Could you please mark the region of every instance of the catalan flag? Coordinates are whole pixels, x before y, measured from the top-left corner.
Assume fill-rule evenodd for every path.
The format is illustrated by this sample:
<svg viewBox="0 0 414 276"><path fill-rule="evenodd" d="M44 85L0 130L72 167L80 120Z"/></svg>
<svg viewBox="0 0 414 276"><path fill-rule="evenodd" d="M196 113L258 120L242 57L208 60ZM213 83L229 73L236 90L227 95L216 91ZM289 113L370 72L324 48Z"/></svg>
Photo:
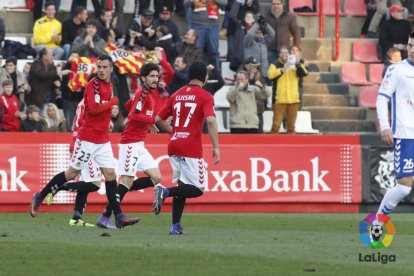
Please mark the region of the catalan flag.
<svg viewBox="0 0 414 276"><path fill-rule="evenodd" d="M78 57L74 58L70 61L71 65L71 71L73 71L69 75L68 87L74 92L81 88L85 87L87 83L88 79L90 75L96 72L96 63L97 59L90 57Z"/></svg>
<svg viewBox="0 0 414 276"><path fill-rule="evenodd" d="M139 74L140 68L145 64L149 62L155 62L155 56L152 51L141 51L143 50L135 51L131 51L118 48L114 44L109 44L105 49L108 53L115 65L117 66L119 74Z"/></svg>

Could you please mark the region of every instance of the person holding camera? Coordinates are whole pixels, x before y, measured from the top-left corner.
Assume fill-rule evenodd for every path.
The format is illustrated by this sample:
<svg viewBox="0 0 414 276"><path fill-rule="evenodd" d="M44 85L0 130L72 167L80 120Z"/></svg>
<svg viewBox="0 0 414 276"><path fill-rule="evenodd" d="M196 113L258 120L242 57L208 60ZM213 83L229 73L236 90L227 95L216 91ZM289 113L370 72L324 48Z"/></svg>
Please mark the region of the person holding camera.
<svg viewBox="0 0 414 276"><path fill-rule="evenodd" d="M227 60L232 61L234 54L235 45L241 45L242 41L239 41L240 37L244 37L245 33L251 28L254 23L254 14L258 13L260 8L258 0L231 0L233 1L228 1L228 5L226 7L226 11L228 14L227 39L228 46L227 55ZM243 61L244 56L242 54L239 58L240 65Z"/></svg>
<svg viewBox="0 0 414 276"><path fill-rule="evenodd" d="M258 100L256 101L258 120L259 118L258 133L264 133L263 128L264 123L263 114L266 109L267 102L267 98L271 96L271 91L266 86L268 81L267 76L265 79L262 72L260 64L252 55L245 60L243 65L243 69L247 71L249 75L249 84L254 85L262 89L266 89L267 97L266 99ZM266 71L266 77L267 75L267 69Z"/></svg>
<svg viewBox="0 0 414 276"><path fill-rule="evenodd" d="M262 101L268 97L265 86L259 87L255 85L249 85L249 73L244 70L239 70L236 75L236 80L235 87L229 90L226 97L230 104L230 132L233 134L258 134L259 120L257 112L257 101Z"/></svg>
<svg viewBox="0 0 414 276"><path fill-rule="evenodd" d="M308 71L304 64L298 61L297 55L290 55L287 46L281 46L279 54L279 58L277 62L270 65L268 71L268 75L269 79L274 81L273 102L273 108L274 114L273 121L273 125L271 133L278 133L280 126L285 115L286 115L287 125L287 133L291 134L295 133L295 124L300 101L299 94L299 78L308 75Z"/></svg>
<svg viewBox="0 0 414 276"><path fill-rule="evenodd" d="M267 77L268 63L268 54L267 45L275 38L275 33L271 26L265 21L265 17L261 14L257 14L256 18L257 18L256 22L252 27L246 34L244 38L244 57L245 61L248 57L252 57L257 60L258 63L261 64L262 75L266 78Z"/></svg>
<svg viewBox="0 0 414 276"><path fill-rule="evenodd" d="M266 22L269 23L276 33L276 34L273 40L268 46L268 60L269 64L277 61L278 55L280 50L282 46L289 46L291 35L293 38L293 45L301 47L301 37L300 30L297 23L297 18L295 14L288 11L284 11L285 0L272 0L272 4L271 9L266 16Z"/></svg>
<svg viewBox="0 0 414 276"><path fill-rule="evenodd" d="M290 54L296 56L296 65L302 64L301 65L301 66L303 65L308 71L307 63L302 56L301 51L301 49L297 46L295 46L295 45L290 48ZM302 106L303 90L303 77L299 77L299 83L298 81L299 89L299 97L300 101L299 106L299 110L302 110Z"/></svg>

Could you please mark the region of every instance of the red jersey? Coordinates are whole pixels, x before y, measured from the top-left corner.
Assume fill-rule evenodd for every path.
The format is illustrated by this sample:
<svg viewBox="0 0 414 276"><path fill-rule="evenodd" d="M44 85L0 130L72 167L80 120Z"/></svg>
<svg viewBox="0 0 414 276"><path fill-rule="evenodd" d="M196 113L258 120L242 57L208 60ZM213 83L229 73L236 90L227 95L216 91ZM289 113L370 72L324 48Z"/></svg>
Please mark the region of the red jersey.
<svg viewBox="0 0 414 276"><path fill-rule="evenodd" d="M78 136L79 140L91 142L97 144L103 144L109 142L109 137L108 126L111 119L111 106L117 103L117 99L113 97L113 90L112 83L107 83L100 80L95 76L86 86L84 96L85 111L84 116L84 122L78 132Z"/></svg>
<svg viewBox="0 0 414 276"><path fill-rule="evenodd" d="M157 116L165 120L172 115L172 124L173 130L168 147L168 154L193 158L202 158L202 145L201 138L203 125L206 117L211 116L215 116L213 97L209 92L196 85L188 85L179 89L172 95L167 103Z"/></svg>
<svg viewBox="0 0 414 276"><path fill-rule="evenodd" d="M83 124L84 116L84 111L85 107L84 100L83 98L79 103L77 107L75 116L73 122L73 137L72 141L70 145L69 151L72 152L73 152L74 146L74 144L78 135L78 130L81 126Z"/></svg>
<svg viewBox="0 0 414 276"><path fill-rule="evenodd" d="M168 101L168 91L166 91L167 95L161 95L158 89L158 88L153 92L154 108L154 113L156 116Z"/></svg>
<svg viewBox="0 0 414 276"><path fill-rule="evenodd" d="M21 121L20 118L15 116L14 114L19 111L19 102L16 96L12 94L9 96L4 93L0 98L0 104L1 108L3 111L3 115L1 119L0 124L1 128L8 131L20 131L20 125Z"/></svg>
<svg viewBox="0 0 414 276"><path fill-rule="evenodd" d="M154 111L154 105L153 92L141 86L137 91L131 100L128 101L125 105L128 110L129 108L128 122L124 130L121 135L120 144L126 144L144 141L149 130L150 124L155 124Z"/></svg>

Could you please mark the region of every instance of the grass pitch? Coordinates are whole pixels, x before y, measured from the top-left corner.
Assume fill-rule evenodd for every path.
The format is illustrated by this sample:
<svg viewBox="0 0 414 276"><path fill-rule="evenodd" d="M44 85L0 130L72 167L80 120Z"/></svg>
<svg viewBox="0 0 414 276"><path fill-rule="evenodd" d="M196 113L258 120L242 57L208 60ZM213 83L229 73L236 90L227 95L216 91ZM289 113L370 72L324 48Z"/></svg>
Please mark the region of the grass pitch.
<svg viewBox="0 0 414 276"><path fill-rule="evenodd" d="M169 236L170 214L162 213L158 216L143 213L135 214L143 220L137 225L119 230L108 230L97 228L72 227L68 225L71 213L39 213L37 219L32 219L28 213L22 214L0 214L0 275L391 275L414 275L413 253L414 243L414 218L412 214L395 214L391 216L396 228L396 234L390 247L376 252L363 245L359 240L359 223L367 214L208 214L192 213L184 214L182 222L186 234L181 236ZM359 262L359 255L370 255L379 253L383 255L396 255L396 261L385 264L378 262ZM99 214L85 214L84 219L88 222L95 222Z"/></svg>

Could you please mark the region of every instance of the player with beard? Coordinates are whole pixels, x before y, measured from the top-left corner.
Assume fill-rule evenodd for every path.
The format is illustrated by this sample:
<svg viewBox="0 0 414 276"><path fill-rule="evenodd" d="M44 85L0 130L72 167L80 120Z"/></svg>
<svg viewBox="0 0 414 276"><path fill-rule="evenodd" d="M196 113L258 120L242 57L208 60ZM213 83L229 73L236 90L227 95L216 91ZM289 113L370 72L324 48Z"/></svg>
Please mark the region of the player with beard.
<svg viewBox="0 0 414 276"><path fill-rule="evenodd" d="M97 76L90 80L85 89L84 95L85 107L84 124L80 127L69 167L65 171L55 175L45 187L39 192L34 194L30 206L30 214L33 218L37 215L37 211L45 197L54 189L58 189L67 182L77 177L84 166L87 166L90 159L99 167L106 180L105 184L107 197L110 207L115 213L116 226L119 228L137 223L139 219L126 217L122 212L116 197L117 184L114 166L114 158L109 138L108 127L111 116L112 105L118 104L118 98L113 95L113 88L110 79L113 68L113 63L109 56L105 55L98 58L97 65Z"/></svg>
<svg viewBox="0 0 414 276"><path fill-rule="evenodd" d="M126 107L129 111L128 118L128 122L124 131L122 132L119 144L119 164L118 171L121 176L121 182L117 188L117 194L120 203L128 191L132 191L144 189L148 187L153 187L161 181L161 173L154 159L145 147L144 142L148 132L155 133L159 131L155 124L153 92L157 89L160 75L160 68L157 64L151 63L146 63L140 70L141 87L138 89L133 98L126 103ZM98 220L97 226L104 228L111 228L111 223L110 218L112 210L109 204ZM148 177L143 177L133 180L137 172L144 172Z"/></svg>
<svg viewBox="0 0 414 276"><path fill-rule="evenodd" d="M69 221L69 225L74 226L79 226L90 227L96 225L85 222L82 218L83 212L86 206L87 199L90 192L94 192L99 190L101 183L101 174L99 169L94 164L92 159L89 159L88 166L83 167L80 174L80 181L74 182L67 182L56 190L53 185L51 193L48 194L46 200L47 205L51 205L54 197L58 192L63 191L77 192L74 211L72 219ZM82 125L84 121L84 113L85 109L84 98L78 104L73 122L73 134L72 141L69 147L69 151L72 155L77 137L78 130ZM112 225L112 228L116 229L115 225Z"/></svg>
<svg viewBox="0 0 414 276"><path fill-rule="evenodd" d="M382 200L376 215L376 220L373 221L373 225L372 239L376 240L380 239L380 233L376 232L380 227L383 227L384 215L389 215L399 203L411 193L414 176L414 167L413 163L414 155L414 122L412 119L414 115L414 92L412 87L414 86L414 33L410 33L407 45L408 58L400 62L390 65L387 70L378 93L376 105L381 138L384 143L394 147L394 168L396 181L394 187L387 190ZM388 107L391 102L391 108Z"/></svg>

